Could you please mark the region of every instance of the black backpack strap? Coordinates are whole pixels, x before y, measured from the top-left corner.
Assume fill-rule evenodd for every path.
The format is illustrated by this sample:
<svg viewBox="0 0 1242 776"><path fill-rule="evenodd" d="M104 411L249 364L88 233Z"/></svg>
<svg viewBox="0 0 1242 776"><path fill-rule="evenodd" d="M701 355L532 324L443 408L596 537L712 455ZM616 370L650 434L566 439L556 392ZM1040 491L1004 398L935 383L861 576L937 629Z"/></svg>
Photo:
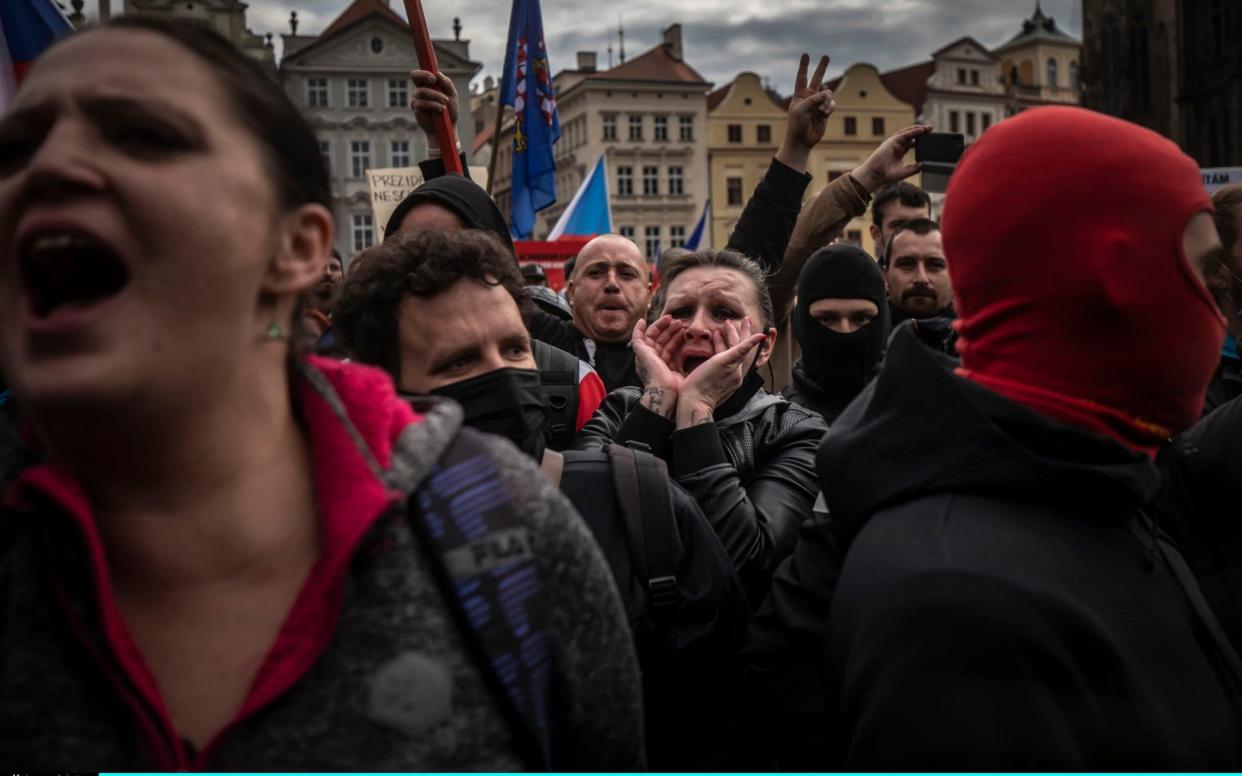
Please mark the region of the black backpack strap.
<svg viewBox="0 0 1242 776"><path fill-rule="evenodd" d="M578 386L579 360L571 354L535 339L532 344L537 366L545 393L548 397L550 410L548 422L545 428L545 440L549 449L562 452L571 445L575 436L579 403Z"/></svg>
<svg viewBox="0 0 1242 776"><path fill-rule="evenodd" d="M677 601L677 583L676 572L681 560L682 548L673 507L667 470L663 461L649 452L611 443L607 449L610 460L616 495L620 506L633 564L647 592L652 608L658 611L673 606Z"/></svg>
<svg viewBox="0 0 1242 776"><path fill-rule="evenodd" d="M552 770L549 716L551 662L547 625L548 605L527 529L511 499L490 452L476 432L464 428L407 503L410 524L455 615L466 642L507 717L522 755L542 770Z"/></svg>

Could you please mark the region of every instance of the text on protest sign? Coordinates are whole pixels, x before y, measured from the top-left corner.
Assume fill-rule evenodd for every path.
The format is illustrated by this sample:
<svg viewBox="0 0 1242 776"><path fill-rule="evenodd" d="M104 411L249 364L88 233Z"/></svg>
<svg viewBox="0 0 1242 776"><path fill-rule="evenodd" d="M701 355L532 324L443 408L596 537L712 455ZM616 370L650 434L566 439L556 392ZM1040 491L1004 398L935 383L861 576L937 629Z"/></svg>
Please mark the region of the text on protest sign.
<svg viewBox="0 0 1242 776"><path fill-rule="evenodd" d="M422 172L418 167L399 168L367 169L366 173L375 227L379 235L399 204L425 181ZM487 185L487 168L471 166L469 170L471 179L485 189Z"/></svg>

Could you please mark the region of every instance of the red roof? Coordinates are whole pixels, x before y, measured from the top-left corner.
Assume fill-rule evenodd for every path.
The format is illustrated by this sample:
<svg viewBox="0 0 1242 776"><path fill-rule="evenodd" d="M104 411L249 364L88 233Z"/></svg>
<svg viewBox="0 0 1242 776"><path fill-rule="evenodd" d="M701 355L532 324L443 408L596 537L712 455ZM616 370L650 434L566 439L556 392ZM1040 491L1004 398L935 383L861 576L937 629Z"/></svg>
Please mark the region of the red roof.
<svg viewBox="0 0 1242 776"><path fill-rule="evenodd" d="M592 79L676 82L708 84L706 80L695 70L683 61L673 56L666 44L660 44L637 57L615 67L590 75Z"/></svg>
<svg viewBox="0 0 1242 776"><path fill-rule="evenodd" d="M321 33L320 38L325 38L338 32L373 14L378 14L404 27L407 23L398 15L382 0L355 0Z"/></svg>
<svg viewBox="0 0 1242 776"><path fill-rule="evenodd" d="M933 60L908 66L881 74L881 80L890 93L898 99L913 106L916 114L920 114L927 95L928 87L927 82L936 69Z"/></svg>
<svg viewBox="0 0 1242 776"><path fill-rule="evenodd" d="M730 82L714 90L707 95L707 106L709 111L713 110L726 98L734 83Z"/></svg>

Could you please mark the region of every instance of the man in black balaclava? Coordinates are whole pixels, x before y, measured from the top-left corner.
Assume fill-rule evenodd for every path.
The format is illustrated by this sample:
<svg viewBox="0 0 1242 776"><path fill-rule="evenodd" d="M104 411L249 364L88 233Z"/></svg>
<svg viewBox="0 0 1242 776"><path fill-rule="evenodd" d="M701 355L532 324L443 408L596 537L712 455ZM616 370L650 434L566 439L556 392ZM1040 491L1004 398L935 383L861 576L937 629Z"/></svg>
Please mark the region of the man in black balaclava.
<svg viewBox="0 0 1242 776"><path fill-rule="evenodd" d="M821 248L806 263L798 280L796 306L793 317L794 332L802 354L793 369L793 382L781 394L789 400L821 414L829 425L872 378L883 355L890 327L884 278L874 260L862 250L846 243Z"/></svg>

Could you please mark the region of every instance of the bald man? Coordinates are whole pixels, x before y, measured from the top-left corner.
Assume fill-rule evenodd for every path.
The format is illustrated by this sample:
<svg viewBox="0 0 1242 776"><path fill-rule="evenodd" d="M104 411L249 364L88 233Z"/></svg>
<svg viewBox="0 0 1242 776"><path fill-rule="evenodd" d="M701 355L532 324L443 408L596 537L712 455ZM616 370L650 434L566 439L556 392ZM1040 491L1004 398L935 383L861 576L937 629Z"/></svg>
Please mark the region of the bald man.
<svg viewBox="0 0 1242 776"><path fill-rule="evenodd" d="M529 327L534 338L569 352L592 364L609 392L624 386L641 386L629 342L635 324L646 312L650 302L652 287L650 272L644 256L632 241L619 235L607 234L592 239L580 252L567 283L567 295L572 311L572 323L546 313L538 314Z"/></svg>

